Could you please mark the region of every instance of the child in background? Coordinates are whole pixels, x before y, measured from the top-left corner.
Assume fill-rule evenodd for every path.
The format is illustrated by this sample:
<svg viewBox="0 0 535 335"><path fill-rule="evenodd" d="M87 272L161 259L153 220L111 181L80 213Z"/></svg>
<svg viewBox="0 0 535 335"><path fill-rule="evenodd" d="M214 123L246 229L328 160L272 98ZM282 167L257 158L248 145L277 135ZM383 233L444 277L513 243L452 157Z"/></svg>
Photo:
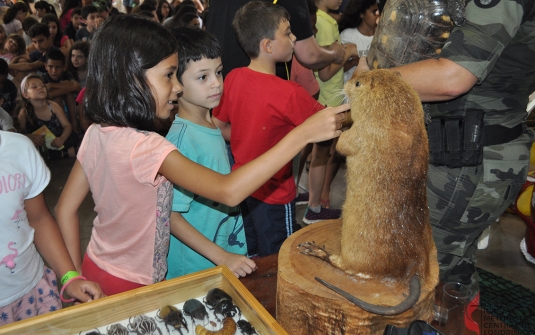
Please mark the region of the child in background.
<svg viewBox="0 0 535 335"><path fill-rule="evenodd" d="M186 157L206 167L223 174L228 174L231 170L223 137L211 119L210 110L218 105L223 91L222 65L220 55L220 47L216 39L208 33L199 29L182 27L172 30L179 44L179 67L177 76L183 87L182 95L178 99L179 111L166 137ZM230 207L196 195L176 185L173 194L173 204L171 216L172 227L176 227L172 234L168 258L168 273L166 278L169 279L222 264L226 264L237 277L244 276L255 270L256 266L254 262L246 257L247 251L242 219L239 207Z"/></svg>
<svg viewBox="0 0 535 335"><path fill-rule="evenodd" d="M53 147L58 148L58 150L50 150L49 153L52 159L67 157L74 157L75 153L74 147L77 143L76 137L72 135L72 127L63 110L59 105L54 102L47 99L47 90L45 84L40 76L35 74L31 74L23 79L21 86L21 95L18 107L18 119L21 133L26 134L32 141L36 147L41 147L45 145L45 140L43 135L32 133L44 125L57 137L49 144ZM64 146L64 150L58 151L62 146Z"/></svg>
<svg viewBox="0 0 535 335"><path fill-rule="evenodd" d="M306 143L327 139L340 135L343 108L325 110L312 117L291 132L270 151L255 161L227 175L222 175L197 164L180 154L175 146L153 131L155 127L155 118L167 118L181 88L176 76L178 66L177 43L171 32L158 23L133 15L116 15L109 18L95 34L89 57L87 89L84 101L85 115L92 124L86 132L75 163L56 207L56 217L77 270L83 269L83 275L99 283L105 295L115 294L163 280L167 271L167 257L171 229L169 220L172 197L172 183L199 195L233 207L259 187L296 154ZM80 249L78 209L90 190L93 197L97 214L83 264Z"/></svg>
<svg viewBox="0 0 535 335"><path fill-rule="evenodd" d="M313 144L312 157L309 173L309 200L307 209L303 218L303 223L310 224L324 220L337 219L341 216L341 209L329 209L329 199L321 199L321 195L323 190L326 177L327 167L330 155L331 146L335 145L333 141L329 141ZM318 101L328 106L338 106L342 100L341 92L343 87L343 66L350 58L358 55L355 44L345 44L346 53L342 64L337 64L333 63L324 68L317 71L316 76L320 85L320 93ZM338 31L338 27L335 19L328 14L329 10L337 10L340 4L339 0L315 0L315 3L318 8L316 25L317 31L316 38L318 45L329 45L336 41L340 40Z"/></svg>
<svg viewBox="0 0 535 335"><path fill-rule="evenodd" d="M40 22L33 17L31 16L27 16L22 23L23 30L24 32L22 36L24 39L26 46L28 47L32 45L32 41L28 34L31 27L36 24Z"/></svg>
<svg viewBox="0 0 535 335"><path fill-rule="evenodd" d="M276 63L290 61L292 57L295 37L291 32L288 12L281 6L259 1L251 1L238 10L232 24L239 42L251 60L249 66L232 70L225 79L226 89L219 106L213 110L214 122L222 130L224 138L230 141L235 161L233 169L237 169L261 155L309 117L324 107L311 97L304 88L292 81L283 80L275 75ZM264 256L277 253L285 239L299 228L295 219L295 205L296 187L292 171L292 163L289 162L241 204L249 256Z"/></svg>
<svg viewBox="0 0 535 335"><path fill-rule="evenodd" d="M86 5L81 9L82 23L87 25L80 27L76 33L75 41L90 41L97 27L101 24L102 20L99 15L99 11L95 6L91 5Z"/></svg>
<svg viewBox="0 0 535 335"><path fill-rule="evenodd" d="M317 100L319 96L319 85L312 70L305 67L300 63L294 55L292 61L292 66L290 76L290 80L297 82L305 88L313 98ZM294 165L298 164L296 179L297 195L295 200L296 202L296 206L301 205L308 204L309 196L308 192L299 193L299 184L304 167L310 164L309 157L312 151L313 145L309 143L300 153L296 161L294 161ZM317 8L313 0L307 0L308 9L310 15L311 25L314 35L317 33L316 24L317 18L316 14Z"/></svg>
<svg viewBox="0 0 535 335"><path fill-rule="evenodd" d="M50 37L52 41L53 46L60 49L64 54L64 55L68 55L71 47L71 43L68 36L63 34L63 31L58 17L52 14L47 14L42 18L41 23L46 24L49 28L50 33Z"/></svg>
<svg viewBox="0 0 535 335"><path fill-rule="evenodd" d="M0 49L3 49L4 47L4 45L7 39L7 36L4 29L2 25L0 25Z"/></svg>
<svg viewBox="0 0 535 335"><path fill-rule="evenodd" d="M74 76L82 88L86 87L87 73L87 60L89 55L90 49L90 43L83 41L78 41L80 42L75 42L71 48L68 59L68 69Z"/></svg>
<svg viewBox="0 0 535 335"><path fill-rule="evenodd" d="M60 106L64 107L65 113L70 121L74 132L78 133L80 132L77 124L76 109L75 94L81 90L81 87L70 72L65 70L65 57L61 51L57 50L51 50L46 57L46 68L47 72L43 76L43 81L45 82L48 93L48 97L50 100L55 102Z"/></svg>
<svg viewBox="0 0 535 335"><path fill-rule="evenodd" d="M64 6L62 6L62 10L61 14L59 18L61 23L62 29L65 29L71 20L73 14L76 9L80 9L82 6L82 1L80 0L67 0L64 2Z"/></svg>
<svg viewBox="0 0 535 335"><path fill-rule="evenodd" d="M3 98L3 103L1 107L12 116L16 115L15 111L16 101L18 94L18 89L12 81L8 79L9 70L7 62L4 59L0 58L0 90L1 94L0 97Z"/></svg>
<svg viewBox="0 0 535 335"><path fill-rule="evenodd" d="M65 28L64 30L64 34L68 36L70 41L71 41L71 45L75 43L76 33L81 26L82 17L81 14L81 9L79 8L75 8L72 13L71 20Z"/></svg>
<svg viewBox="0 0 535 335"><path fill-rule="evenodd" d="M52 14L56 16L57 18L57 14L53 5L48 3L47 1L41 0L42 1L37 1L34 6L38 18L41 19L47 14Z"/></svg>
<svg viewBox="0 0 535 335"><path fill-rule="evenodd" d="M97 284L86 280L75 272L75 267L69 255L56 222L47 207L43 192L50 179L50 173L43 160L30 140L23 135L0 130L0 180L3 181L0 188L0 222L2 229L0 236L0 288L0 326L16 321L43 314L62 308L57 286L56 274L61 275L63 287L61 294L65 293L81 302L86 302L103 296ZM54 271L45 266L42 257L43 257Z"/></svg>
<svg viewBox="0 0 535 335"><path fill-rule="evenodd" d="M10 72L13 76L13 82L19 86L23 78L31 72L35 71L39 74L43 74L46 73L45 62L46 64L46 54L52 50L60 50L53 46L50 37L50 32L48 26L44 24L38 23L31 27L29 33L32 40L32 43L36 50L27 55L28 54L13 58L9 66Z"/></svg>
<svg viewBox="0 0 535 335"><path fill-rule="evenodd" d="M2 58L9 63L13 58L27 54L26 53L26 45L23 37L17 34L11 34L7 39L0 54L0 58Z"/></svg>
<svg viewBox="0 0 535 335"><path fill-rule="evenodd" d="M344 83L348 81L352 76L355 69L358 64L360 57L366 56L370 47L377 24L378 13L378 5L376 0L350 0L343 12L342 18L339 23L339 29L342 43L352 43L356 44L359 53L359 57L353 57L344 64Z"/></svg>
<svg viewBox="0 0 535 335"><path fill-rule="evenodd" d="M23 32L22 23L28 14L29 10L28 6L24 2L20 1L8 8L3 17L3 28L6 35L17 34L22 36Z"/></svg>

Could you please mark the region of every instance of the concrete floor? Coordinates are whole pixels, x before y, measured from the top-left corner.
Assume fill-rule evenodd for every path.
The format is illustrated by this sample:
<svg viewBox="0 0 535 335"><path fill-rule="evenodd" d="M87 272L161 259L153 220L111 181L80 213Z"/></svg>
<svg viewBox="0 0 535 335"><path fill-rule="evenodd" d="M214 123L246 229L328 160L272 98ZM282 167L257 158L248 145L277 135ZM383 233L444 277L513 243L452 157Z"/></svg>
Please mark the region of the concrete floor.
<svg viewBox="0 0 535 335"><path fill-rule="evenodd" d="M525 224L515 215L505 213L501 216L499 221L491 226L489 244L487 248L478 251L478 266L488 271L535 291L535 264L527 262L519 248L520 242L525 235ZM52 174L52 180L45 191L45 195L49 206L52 210L57 201L74 162L74 158L66 159L47 162ZM93 210L94 204L89 194L80 209L81 232L80 230L82 250L85 250L91 234L92 224L95 214ZM331 198L331 208L338 208L342 205L345 195L345 167L343 166L340 170L332 185ZM302 224L302 218L306 206L297 206L297 221ZM307 177L305 172L301 179L300 187L301 191L306 190L306 183Z"/></svg>

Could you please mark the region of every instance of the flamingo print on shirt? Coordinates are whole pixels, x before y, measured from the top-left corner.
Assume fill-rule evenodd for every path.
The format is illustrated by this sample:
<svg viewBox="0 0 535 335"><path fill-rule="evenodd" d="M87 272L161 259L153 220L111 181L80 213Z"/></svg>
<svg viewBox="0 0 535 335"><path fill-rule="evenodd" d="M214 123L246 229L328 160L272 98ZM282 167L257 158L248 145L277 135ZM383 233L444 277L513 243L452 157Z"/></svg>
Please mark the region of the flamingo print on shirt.
<svg viewBox="0 0 535 335"><path fill-rule="evenodd" d="M17 243L10 241L7 248L15 252L12 253L7 255L0 261L0 265L4 265L11 270L11 273L14 273L14 269L16 265L14 261L15 259L18 255L18 250L12 246Z"/></svg>

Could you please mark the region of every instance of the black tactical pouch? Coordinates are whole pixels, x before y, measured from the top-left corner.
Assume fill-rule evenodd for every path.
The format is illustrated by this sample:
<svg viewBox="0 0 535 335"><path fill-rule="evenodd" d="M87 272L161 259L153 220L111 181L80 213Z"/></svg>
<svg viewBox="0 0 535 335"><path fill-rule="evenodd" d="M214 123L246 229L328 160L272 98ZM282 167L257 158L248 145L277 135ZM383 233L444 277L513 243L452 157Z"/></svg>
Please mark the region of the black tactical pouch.
<svg viewBox="0 0 535 335"><path fill-rule="evenodd" d="M465 116L451 117L442 117L432 118L427 127L429 143L429 163L438 166L446 166L451 168L455 168L465 166L475 166L481 164L483 159L483 111L479 110L467 110Z"/></svg>

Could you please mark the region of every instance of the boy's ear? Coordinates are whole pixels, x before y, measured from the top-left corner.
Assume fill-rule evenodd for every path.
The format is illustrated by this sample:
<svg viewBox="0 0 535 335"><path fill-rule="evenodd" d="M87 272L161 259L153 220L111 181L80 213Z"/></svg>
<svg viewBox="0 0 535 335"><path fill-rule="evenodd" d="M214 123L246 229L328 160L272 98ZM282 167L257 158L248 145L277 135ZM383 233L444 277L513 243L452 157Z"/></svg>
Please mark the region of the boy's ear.
<svg viewBox="0 0 535 335"><path fill-rule="evenodd" d="M272 48L271 41L270 39L265 38L261 40L260 45L260 50L266 53L271 54L273 50Z"/></svg>

